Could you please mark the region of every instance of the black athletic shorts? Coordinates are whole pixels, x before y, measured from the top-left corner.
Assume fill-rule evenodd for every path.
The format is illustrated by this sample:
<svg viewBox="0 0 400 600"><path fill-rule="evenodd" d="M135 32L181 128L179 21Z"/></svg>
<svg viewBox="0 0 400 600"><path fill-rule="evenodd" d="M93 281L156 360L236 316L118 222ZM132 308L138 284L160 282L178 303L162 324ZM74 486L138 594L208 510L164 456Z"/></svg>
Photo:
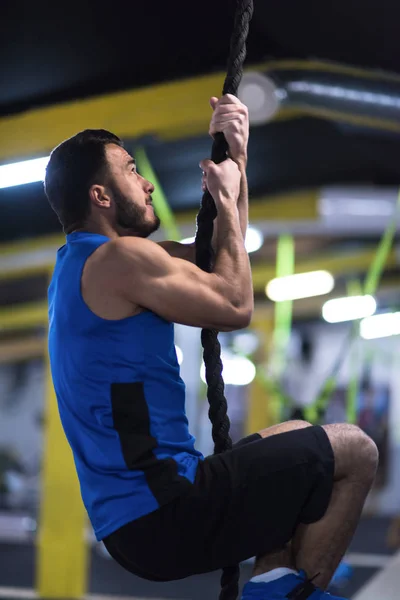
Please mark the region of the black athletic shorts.
<svg viewBox="0 0 400 600"><path fill-rule="evenodd" d="M138 576L152 581L171 581L237 564L247 559L281 549L293 536L296 528L300 523L307 524L318 521L325 514L332 492L334 469L334 456L330 442L322 427L314 426L262 438L257 433L238 442L231 451L207 458L200 463L194 483L188 492L152 513L125 525L103 540L111 556L123 567Z"/></svg>

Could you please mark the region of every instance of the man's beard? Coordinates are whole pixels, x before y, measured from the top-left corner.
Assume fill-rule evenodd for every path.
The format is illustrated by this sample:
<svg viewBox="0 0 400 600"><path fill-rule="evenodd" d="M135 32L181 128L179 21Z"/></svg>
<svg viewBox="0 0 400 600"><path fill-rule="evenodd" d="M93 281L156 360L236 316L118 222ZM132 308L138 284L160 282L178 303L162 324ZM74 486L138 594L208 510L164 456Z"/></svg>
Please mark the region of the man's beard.
<svg viewBox="0 0 400 600"><path fill-rule="evenodd" d="M147 206L142 209L126 199L125 197L115 190L113 192L113 196L116 206L116 217L117 225L133 235L140 237L146 238L159 229L160 225L160 220L155 213L152 219L148 216Z"/></svg>

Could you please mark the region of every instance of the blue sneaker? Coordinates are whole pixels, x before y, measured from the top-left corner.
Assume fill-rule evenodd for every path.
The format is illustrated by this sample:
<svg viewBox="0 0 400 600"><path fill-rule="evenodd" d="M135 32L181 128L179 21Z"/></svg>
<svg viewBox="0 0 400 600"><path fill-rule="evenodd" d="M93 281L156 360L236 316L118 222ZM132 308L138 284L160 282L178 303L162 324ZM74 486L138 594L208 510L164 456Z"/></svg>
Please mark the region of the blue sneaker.
<svg viewBox="0 0 400 600"><path fill-rule="evenodd" d="M242 595L242 600L345 600L347 599L332 595L317 588L309 578L308 580L303 570L297 575L293 574L289 574L267 583L258 583L248 582L244 587Z"/></svg>

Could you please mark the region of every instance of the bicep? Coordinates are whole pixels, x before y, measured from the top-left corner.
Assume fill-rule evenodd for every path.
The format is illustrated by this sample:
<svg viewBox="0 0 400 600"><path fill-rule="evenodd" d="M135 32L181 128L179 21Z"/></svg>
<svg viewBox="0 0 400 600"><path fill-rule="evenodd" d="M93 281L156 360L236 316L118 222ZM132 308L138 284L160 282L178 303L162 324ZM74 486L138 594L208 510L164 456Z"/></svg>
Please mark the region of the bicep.
<svg viewBox="0 0 400 600"><path fill-rule="evenodd" d="M123 292L130 301L157 314L168 321L192 326L224 330L238 329L244 326L243 321L243 316L240 310L234 307L227 297L226 283L216 274L204 272L188 261L172 257L160 247L149 242L148 252L140 256L136 253L132 254L133 261L130 268L124 271Z"/></svg>
<svg viewBox="0 0 400 600"><path fill-rule="evenodd" d="M182 268L180 273L173 272L158 278L144 278L141 289L137 297L140 305L154 312L169 321L186 325L224 330L235 329L238 325L236 321L237 312L216 288L202 277L198 277L189 269ZM182 262L177 259L172 259Z"/></svg>

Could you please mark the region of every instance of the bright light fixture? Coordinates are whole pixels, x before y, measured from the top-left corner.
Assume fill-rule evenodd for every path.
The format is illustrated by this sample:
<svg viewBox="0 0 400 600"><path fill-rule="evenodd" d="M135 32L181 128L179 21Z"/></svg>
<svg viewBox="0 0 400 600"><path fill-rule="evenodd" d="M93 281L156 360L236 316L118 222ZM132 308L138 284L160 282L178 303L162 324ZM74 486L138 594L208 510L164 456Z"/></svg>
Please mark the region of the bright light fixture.
<svg viewBox="0 0 400 600"><path fill-rule="evenodd" d="M231 385L242 386L250 384L254 380L256 373L256 367L250 360L244 357L236 356L234 354L224 351L221 355L223 366L223 376L225 384ZM200 370L200 376L203 382L206 383L205 374L205 367L203 363Z"/></svg>
<svg viewBox="0 0 400 600"><path fill-rule="evenodd" d="M273 279L266 285L266 294L272 301L279 302L323 295L329 293L334 288L334 278L329 272L321 270L322 271L316 271L286 276Z"/></svg>
<svg viewBox="0 0 400 600"><path fill-rule="evenodd" d="M261 231L251 226L249 226L246 233L245 244L246 249L249 254L258 250L263 244L264 239Z"/></svg>
<svg viewBox="0 0 400 600"><path fill-rule="evenodd" d="M359 319L373 315L376 310L376 302L373 296L367 295L362 296L352 296L328 300L323 306L322 311L322 315L325 320L330 323L335 323Z"/></svg>
<svg viewBox="0 0 400 600"><path fill-rule="evenodd" d="M363 339L373 339L387 337L400 334L400 312L394 313L386 313L367 317L360 322L360 334Z"/></svg>
<svg viewBox="0 0 400 600"><path fill-rule="evenodd" d="M262 232L258 229L254 227L249 226L246 233L245 243L246 251L250 253L257 251L262 245L264 240ZM191 244L195 242L195 237L189 237L181 240L180 243L185 244Z"/></svg>
<svg viewBox="0 0 400 600"><path fill-rule="evenodd" d="M178 364L181 365L183 361L183 352L179 346L175 345L175 347L177 358Z"/></svg>
<svg viewBox="0 0 400 600"><path fill-rule="evenodd" d="M45 157L19 162L4 165L0 165L0 188L4 188L41 181L43 181L45 177L45 170L49 160L49 157Z"/></svg>

